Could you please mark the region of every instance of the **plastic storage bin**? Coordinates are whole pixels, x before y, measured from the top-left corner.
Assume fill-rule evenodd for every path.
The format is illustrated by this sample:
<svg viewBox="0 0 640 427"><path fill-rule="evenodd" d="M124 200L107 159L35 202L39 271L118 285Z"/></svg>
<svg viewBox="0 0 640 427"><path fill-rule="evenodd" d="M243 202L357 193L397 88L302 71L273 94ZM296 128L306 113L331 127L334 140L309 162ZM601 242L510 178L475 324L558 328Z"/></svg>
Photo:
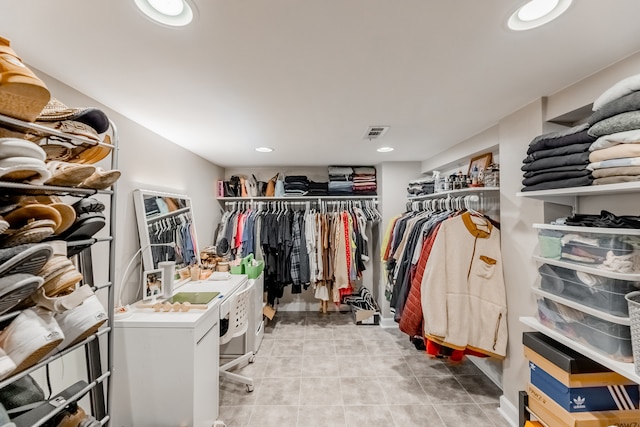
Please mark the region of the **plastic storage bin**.
<svg viewBox="0 0 640 427"><path fill-rule="evenodd" d="M548 299L544 298L538 298L538 318L542 324L559 332L571 339L605 355L612 359L624 362L633 362L630 327L607 321Z"/></svg>
<svg viewBox="0 0 640 427"><path fill-rule="evenodd" d="M615 271L619 273L635 273L640 272L640 263L635 261L640 254L640 230L634 229L624 229L564 226L544 224L534 224L534 228L538 229L538 237L540 249L540 255L545 258L560 260L610 271Z"/></svg>
<svg viewBox="0 0 640 427"><path fill-rule="evenodd" d="M541 289L564 298L615 316L628 317L629 312L625 294L633 291L640 290L640 282L615 279L562 267L548 264L544 264L539 267Z"/></svg>

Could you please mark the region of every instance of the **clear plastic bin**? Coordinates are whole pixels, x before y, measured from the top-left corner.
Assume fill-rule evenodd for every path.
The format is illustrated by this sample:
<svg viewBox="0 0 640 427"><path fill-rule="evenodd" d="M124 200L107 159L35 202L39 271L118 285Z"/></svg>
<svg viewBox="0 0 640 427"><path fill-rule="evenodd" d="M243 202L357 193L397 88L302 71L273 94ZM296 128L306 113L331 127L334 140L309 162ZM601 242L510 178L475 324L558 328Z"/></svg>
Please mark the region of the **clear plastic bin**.
<svg viewBox="0 0 640 427"><path fill-rule="evenodd" d="M607 356L615 360L629 363L633 362L630 327L607 321L564 305L546 298L538 298L538 318L542 324L559 332L571 339Z"/></svg>
<svg viewBox="0 0 640 427"><path fill-rule="evenodd" d="M640 230L634 229L623 229L565 226L542 224L534 224L534 228L538 229L538 237L541 257L570 262L622 273L629 273L640 272Z"/></svg>
<svg viewBox="0 0 640 427"><path fill-rule="evenodd" d="M630 281L611 278L544 263L538 269L541 278L540 283L540 289L561 297L615 316L629 317L628 305L624 295L633 291L640 290L640 281Z"/></svg>

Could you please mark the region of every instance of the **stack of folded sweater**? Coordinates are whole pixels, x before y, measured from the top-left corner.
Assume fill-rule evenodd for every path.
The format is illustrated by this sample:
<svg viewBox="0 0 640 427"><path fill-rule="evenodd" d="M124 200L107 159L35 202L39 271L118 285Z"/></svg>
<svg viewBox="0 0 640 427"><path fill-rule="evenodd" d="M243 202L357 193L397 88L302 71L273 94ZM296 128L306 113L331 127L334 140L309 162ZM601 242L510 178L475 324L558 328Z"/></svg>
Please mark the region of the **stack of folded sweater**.
<svg viewBox="0 0 640 427"><path fill-rule="evenodd" d="M587 167L589 163L589 149L596 138L589 134L589 123L562 131L550 133L538 136L530 143L524 163L521 169L524 173L523 186L522 191L531 191L591 185L593 178L590 171Z"/></svg>
<svg viewBox="0 0 640 427"><path fill-rule="evenodd" d="M327 196L329 191L328 182L315 182L309 179L307 196Z"/></svg>
<svg viewBox="0 0 640 427"><path fill-rule="evenodd" d="M329 166L328 170L329 178L328 189L330 195L352 195L353 189L353 168L349 166Z"/></svg>
<svg viewBox="0 0 640 427"><path fill-rule="evenodd" d="M309 181L306 176L300 176L295 175L291 176L286 176L285 178L284 185L285 197L294 197L303 196L307 194L308 190Z"/></svg>
<svg viewBox="0 0 640 427"><path fill-rule="evenodd" d="M430 194L433 194L435 190L435 182L434 177L422 177L409 181L408 185L407 190L408 195L412 197Z"/></svg>
<svg viewBox="0 0 640 427"><path fill-rule="evenodd" d="M377 194L376 173L375 167L361 167L353 167L354 174L353 177L353 191L354 195L368 196Z"/></svg>
<svg viewBox="0 0 640 427"><path fill-rule="evenodd" d="M594 179L593 185L621 183L622 182L640 181L640 73L620 81L604 92L594 103L593 107L594 113L587 119L590 126L588 133L597 138L590 148L591 153L589 157L590 163L588 167L592 172Z"/></svg>

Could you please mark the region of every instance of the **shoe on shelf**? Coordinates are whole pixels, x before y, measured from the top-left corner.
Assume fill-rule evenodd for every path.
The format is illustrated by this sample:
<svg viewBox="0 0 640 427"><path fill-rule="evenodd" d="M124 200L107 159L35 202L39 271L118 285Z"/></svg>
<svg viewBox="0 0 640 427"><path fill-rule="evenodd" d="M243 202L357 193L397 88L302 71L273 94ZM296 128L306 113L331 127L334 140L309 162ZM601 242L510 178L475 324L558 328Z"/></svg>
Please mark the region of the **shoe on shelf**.
<svg viewBox="0 0 640 427"><path fill-rule="evenodd" d="M79 188L87 188L99 190L103 190L111 186L119 179L121 175L121 171L116 169L112 170L105 170L97 166L94 173L85 180L79 185Z"/></svg>
<svg viewBox="0 0 640 427"><path fill-rule="evenodd" d="M10 46L10 41L0 36L0 113L12 117L31 122L35 121L51 98L50 93L43 81L38 78L21 60Z"/></svg>
<svg viewBox="0 0 640 427"><path fill-rule="evenodd" d="M45 401L45 395L43 390L31 375L26 375L14 381L10 384L0 389L0 403L7 411Z"/></svg>
<svg viewBox="0 0 640 427"><path fill-rule="evenodd" d="M28 274L19 273L21 274L10 275L0 278L0 315L5 313L17 306L22 302L26 300L37 290L41 287L44 281L41 277Z"/></svg>
<svg viewBox="0 0 640 427"><path fill-rule="evenodd" d="M36 244L26 244L4 249L0 249L0 277L13 274L24 273L36 275L41 270L53 254L53 247L48 243L40 243Z"/></svg>
<svg viewBox="0 0 640 427"><path fill-rule="evenodd" d="M40 307L34 307L22 311L0 334L0 347L4 349L17 366L11 374L18 373L36 364L60 344L64 339L64 335L54 317L54 313ZM8 377L5 373L0 379Z"/></svg>
<svg viewBox="0 0 640 427"><path fill-rule="evenodd" d="M6 353L1 347L0 349L0 376L8 375L16 369L16 365L10 357Z"/></svg>
<svg viewBox="0 0 640 427"><path fill-rule="evenodd" d="M59 344L57 348L60 351L81 341L96 333L101 326L107 321L108 316L103 306L96 295L91 290L91 294L79 305L62 313L56 313L55 318L65 336L64 341ZM74 294L84 287L84 286L75 291Z"/></svg>

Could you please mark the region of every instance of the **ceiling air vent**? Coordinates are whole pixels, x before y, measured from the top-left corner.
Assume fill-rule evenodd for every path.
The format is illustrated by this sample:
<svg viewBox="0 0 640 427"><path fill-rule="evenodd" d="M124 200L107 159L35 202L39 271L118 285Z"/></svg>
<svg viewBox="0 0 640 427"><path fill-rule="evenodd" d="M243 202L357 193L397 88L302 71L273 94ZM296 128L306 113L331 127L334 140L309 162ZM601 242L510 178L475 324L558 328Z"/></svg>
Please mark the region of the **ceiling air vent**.
<svg viewBox="0 0 640 427"><path fill-rule="evenodd" d="M370 126L367 130L364 136L364 139L368 139L371 140L376 139L381 137L388 131L389 127L390 126Z"/></svg>

